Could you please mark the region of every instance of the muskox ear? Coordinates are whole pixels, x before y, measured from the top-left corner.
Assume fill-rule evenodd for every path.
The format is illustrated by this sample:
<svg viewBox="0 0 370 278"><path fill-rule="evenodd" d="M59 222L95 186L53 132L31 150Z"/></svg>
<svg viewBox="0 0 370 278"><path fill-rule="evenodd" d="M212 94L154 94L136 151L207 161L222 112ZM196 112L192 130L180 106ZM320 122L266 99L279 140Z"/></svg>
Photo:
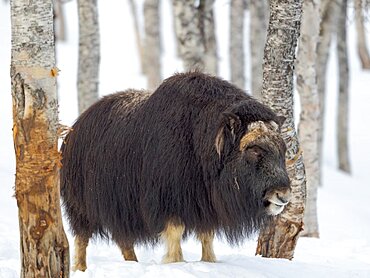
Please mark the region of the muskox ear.
<svg viewBox="0 0 370 278"><path fill-rule="evenodd" d="M221 115L221 123L217 133L215 141L215 145L216 151L220 158L222 153L228 153L228 151L230 151L232 147L235 143L237 130L238 130L241 124L241 122L238 116L232 113L228 113L226 112Z"/></svg>

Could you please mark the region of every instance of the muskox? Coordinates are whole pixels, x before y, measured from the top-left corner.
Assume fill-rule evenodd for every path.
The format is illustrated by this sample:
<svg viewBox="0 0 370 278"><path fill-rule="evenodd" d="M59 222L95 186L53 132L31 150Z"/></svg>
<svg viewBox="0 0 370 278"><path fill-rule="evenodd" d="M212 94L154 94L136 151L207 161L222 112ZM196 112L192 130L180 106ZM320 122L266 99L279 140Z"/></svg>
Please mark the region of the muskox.
<svg viewBox="0 0 370 278"><path fill-rule="evenodd" d="M240 89L221 79L197 72L176 74L165 80L152 94L142 91L129 90L104 97L88 109L79 117L62 145L61 194L71 229L75 237L75 269L86 270L86 248L91 237L100 236L116 242L126 260L137 260L133 246L140 244L155 244L162 237L167 245L167 252L163 259L164 263L183 261L180 240L191 234L195 234L202 244L202 260L212 262L216 260L212 246L214 234L220 235L232 243L237 243L266 224L274 216L281 212L290 199L290 184L285 165L286 146L279 133L283 119Z"/></svg>

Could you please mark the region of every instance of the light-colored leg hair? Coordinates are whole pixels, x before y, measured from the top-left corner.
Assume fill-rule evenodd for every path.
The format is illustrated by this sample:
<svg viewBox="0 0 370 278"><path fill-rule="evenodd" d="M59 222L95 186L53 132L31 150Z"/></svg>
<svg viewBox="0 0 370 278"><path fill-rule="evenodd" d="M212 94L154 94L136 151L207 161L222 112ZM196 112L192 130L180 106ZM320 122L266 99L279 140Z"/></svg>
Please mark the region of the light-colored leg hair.
<svg viewBox="0 0 370 278"><path fill-rule="evenodd" d="M84 271L87 269L86 260L86 249L88 245L89 239L89 237L81 236L76 236L74 242L75 248L74 263L72 269L74 271L81 270L79 271Z"/></svg>
<svg viewBox="0 0 370 278"><path fill-rule="evenodd" d="M181 246L181 241L183 233L184 233L185 227L183 224L176 224L170 221L169 221L161 235L165 242L167 247L167 252L165 256L163 257L162 262L165 263L181 262L184 261Z"/></svg>
<svg viewBox="0 0 370 278"><path fill-rule="evenodd" d="M118 243L118 245L121 250L121 252L123 256L126 261L138 261L135 253L133 245L130 245Z"/></svg>
<svg viewBox="0 0 370 278"><path fill-rule="evenodd" d="M204 233L198 233L197 236L198 240L201 242L202 246L202 255L201 260L207 262L216 262L216 258L214 253L213 246L214 232L212 231Z"/></svg>

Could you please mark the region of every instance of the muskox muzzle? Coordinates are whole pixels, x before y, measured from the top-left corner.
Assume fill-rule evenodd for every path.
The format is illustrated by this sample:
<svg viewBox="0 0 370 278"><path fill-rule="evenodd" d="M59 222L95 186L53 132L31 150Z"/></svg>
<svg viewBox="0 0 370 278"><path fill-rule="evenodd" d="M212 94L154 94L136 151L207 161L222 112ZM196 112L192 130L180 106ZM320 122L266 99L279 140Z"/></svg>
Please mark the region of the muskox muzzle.
<svg viewBox="0 0 370 278"><path fill-rule="evenodd" d="M285 188L274 189L267 192L264 197L264 205L266 209L266 213L270 215L277 215L281 213L284 209L291 199L291 188L289 187L283 187Z"/></svg>

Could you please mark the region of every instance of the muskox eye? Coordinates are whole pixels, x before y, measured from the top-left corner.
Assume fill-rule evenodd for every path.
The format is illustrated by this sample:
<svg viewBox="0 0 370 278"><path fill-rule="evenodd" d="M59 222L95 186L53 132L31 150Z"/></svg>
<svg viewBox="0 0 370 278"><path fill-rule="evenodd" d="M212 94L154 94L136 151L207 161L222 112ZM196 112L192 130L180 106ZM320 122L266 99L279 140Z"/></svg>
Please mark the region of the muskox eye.
<svg viewBox="0 0 370 278"><path fill-rule="evenodd" d="M246 151L248 156L249 157L253 159L257 159L261 158L263 154L266 151L260 147L256 145L251 146L247 147Z"/></svg>

